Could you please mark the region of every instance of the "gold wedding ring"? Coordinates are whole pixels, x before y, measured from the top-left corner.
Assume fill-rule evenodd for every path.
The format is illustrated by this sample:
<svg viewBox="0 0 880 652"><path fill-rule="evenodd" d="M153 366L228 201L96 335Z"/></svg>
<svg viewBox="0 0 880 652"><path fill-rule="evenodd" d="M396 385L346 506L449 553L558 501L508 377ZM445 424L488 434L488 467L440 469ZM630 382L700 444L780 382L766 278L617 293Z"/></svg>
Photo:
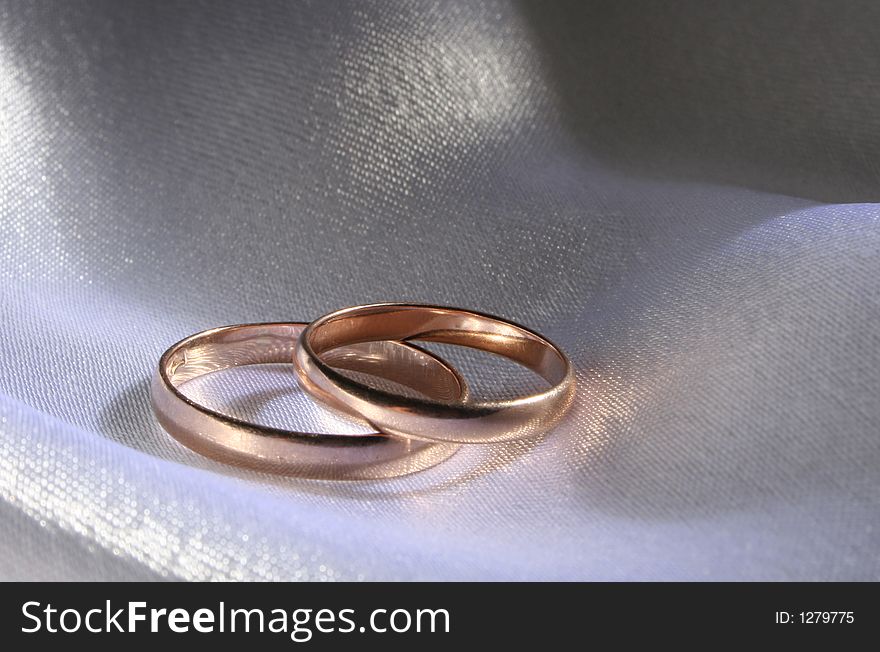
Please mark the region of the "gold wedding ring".
<svg viewBox="0 0 880 652"><path fill-rule="evenodd" d="M323 479L364 479L387 478L426 469L448 458L459 447L451 444L435 444L389 436L378 432L370 434L332 434L295 432L250 423L203 406L184 395L179 389L182 384L196 377L233 366L292 362L297 339L306 325L299 323L266 323L222 327L205 331L187 338L170 347L162 356L152 381L151 396L154 410L161 425L181 443L201 454L225 462L271 472ZM325 356L322 363L334 368L370 374L412 389L422 395L441 402L456 402L466 396L466 385L456 370L432 354L401 342L386 341L336 348ZM350 412L345 404L329 402L332 406Z"/></svg>
<svg viewBox="0 0 880 652"><path fill-rule="evenodd" d="M506 320L472 311L436 306L386 303L353 307L333 312L312 322L301 334L295 353L295 364L301 384L313 397L341 406L365 419L380 431L398 438L441 442L480 443L500 442L538 434L553 426L570 404L574 390L574 377L569 360L559 348L541 335ZM331 366L329 355L340 347L387 340L400 341L418 340L461 345L501 355L534 371L550 384L549 388L539 393L515 399L490 401L464 400L439 400L434 396L414 398L371 387L340 373Z"/></svg>
<svg viewBox="0 0 880 652"><path fill-rule="evenodd" d="M462 443L494 443L537 435L551 428L570 405L576 387L569 359L557 346L539 334L507 320L477 312L439 306L387 303L348 308L327 314L311 323L262 323L214 328L189 337L170 347L161 358L151 384L151 401L159 422L178 441L197 452L220 461L265 471L322 479L372 479L393 477L426 469L450 457ZM182 393L181 385L194 378L233 366L292 362L301 385L313 398L368 422L377 432L365 434L305 433L250 423L200 404ZM549 385L543 391L511 400L478 400L469 395L465 381L453 367L435 355L411 344L413 340L459 345L501 355L539 374ZM370 375L414 391L415 395L365 383L347 371Z"/></svg>

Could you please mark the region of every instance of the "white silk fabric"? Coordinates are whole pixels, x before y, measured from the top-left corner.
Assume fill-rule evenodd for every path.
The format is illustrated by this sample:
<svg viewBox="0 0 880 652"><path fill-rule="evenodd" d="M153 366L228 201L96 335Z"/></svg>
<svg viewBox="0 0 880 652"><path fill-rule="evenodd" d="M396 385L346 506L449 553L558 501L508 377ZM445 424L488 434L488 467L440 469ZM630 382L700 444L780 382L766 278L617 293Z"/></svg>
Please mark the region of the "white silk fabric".
<svg viewBox="0 0 880 652"><path fill-rule="evenodd" d="M876 3L504 2L466 3L0 2L0 579L165 579L324 580L425 579L880 580L880 192L880 11ZM465 449L430 471L382 482L339 483L283 478L229 468L183 449L158 426L150 410L146 384L162 350L195 331L230 323L309 320L339 307L379 301L414 301L467 307L511 318L546 334L568 352L577 370L577 401L558 428L539 441ZM228 373L191 391L226 395L238 410L292 428L361 428L321 409L299 392L289 368ZM499 367L465 361L463 370L480 391L504 393L517 384Z"/></svg>

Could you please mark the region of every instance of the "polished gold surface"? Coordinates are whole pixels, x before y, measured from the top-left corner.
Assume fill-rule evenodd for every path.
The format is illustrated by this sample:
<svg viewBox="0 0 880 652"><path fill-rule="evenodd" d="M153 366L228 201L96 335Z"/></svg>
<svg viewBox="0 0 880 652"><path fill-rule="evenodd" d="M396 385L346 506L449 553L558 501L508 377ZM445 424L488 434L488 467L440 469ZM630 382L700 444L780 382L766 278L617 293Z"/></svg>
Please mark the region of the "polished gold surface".
<svg viewBox="0 0 880 652"><path fill-rule="evenodd" d="M302 433L253 424L224 414L194 402L179 390L182 384L196 377L233 366L292 362L297 338L306 325L297 323L266 323L215 328L189 337L169 348L161 358L151 386L151 398L157 418L168 432L186 446L204 455L225 462L267 471L307 477L333 479L368 479L392 477L425 469L449 457L459 447L449 444L433 444L374 433L365 435L347 434ZM419 394L440 401L457 401L466 395L465 384L456 371L435 356L414 346L392 341L366 343L336 348L325 356L327 367L370 374L412 389ZM350 408L344 403L330 401L333 406L351 413Z"/></svg>
<svg viewBox="0 0 880 652"><path fill-rule="evenodd" d="M505 441L538 434L552 427L570 404L574 391L574 377L569 360L559 348L540 335L508 321L480 313L444 307L403 304L376 304L339 310L316 320L303 331L296 348L295 363L301 383L314 396L330 403L343 405L386 434L422 440L467 443L484 443ZM511 400L477 401L464 395L459 399L413 398L374 388L347 377L332 368L330 355L340 347L383 340L419 340L461 345L502 355L536 372L551 385L546 391Z"/></svg>

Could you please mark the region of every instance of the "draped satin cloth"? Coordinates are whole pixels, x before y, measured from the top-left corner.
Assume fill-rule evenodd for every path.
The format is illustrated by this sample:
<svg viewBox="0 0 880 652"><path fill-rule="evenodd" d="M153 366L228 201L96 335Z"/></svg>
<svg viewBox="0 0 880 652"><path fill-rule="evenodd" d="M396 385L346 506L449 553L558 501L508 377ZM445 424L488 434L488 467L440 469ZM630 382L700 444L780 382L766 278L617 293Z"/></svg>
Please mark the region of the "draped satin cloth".
<svg viewBox="0 0 880 652"><path fill-rule="evenodd" d="M880 579L880 208L880 6L873 2L652 2L176 3L0 1L0 578L14 579ZM428 472L385 481L340 483L287 479L225 467L183 449L158 426L149 407L146 383L163 349L191 332L228 323L309 319L346 305L388 300L449 304L498 314L542 331L569 352L577 371L577 401L560 426L541 440L466 449ZM298 390L288 367L229 372L192 390L246 414L289 427L355 429L364 427L318 407ZM481 392L510 393L522 379L504 368L463 357L463 370Z"/></svg>

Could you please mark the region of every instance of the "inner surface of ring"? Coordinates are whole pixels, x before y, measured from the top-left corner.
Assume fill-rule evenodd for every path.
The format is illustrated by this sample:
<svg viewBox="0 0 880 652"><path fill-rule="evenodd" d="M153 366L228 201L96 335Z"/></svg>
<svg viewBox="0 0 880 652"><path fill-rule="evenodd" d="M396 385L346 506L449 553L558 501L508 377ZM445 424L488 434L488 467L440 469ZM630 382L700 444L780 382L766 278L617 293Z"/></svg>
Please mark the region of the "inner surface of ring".
<svg viewBox="0 0 880 652"><path fill-rule="evenodd" d="M484 316L442 308L378 306L362 314L343 314L332 318L312 331L309 342L314 352L325 362L332 365L331 356L339 347L383 340L421 340L460 345L502 355L536 372L553 385L562 382L568 370L566 360L559 351L545 340L525 329Z"/></svg>
<svg viewBox="0 0 880 652"><path fill-rule="evenodd" d="M165 372L171 384L178 388L189 380L218 370L247 365L292 362L297 338L304 328L305 324L255 324L211 331L183 343L165 362ZM397 342L372 341L336 348L323 357L326 363L336 368L367 374L405 386L427 397L450 401L462 396L463 387L456 374L436 357L420 349Z"/></svg>

